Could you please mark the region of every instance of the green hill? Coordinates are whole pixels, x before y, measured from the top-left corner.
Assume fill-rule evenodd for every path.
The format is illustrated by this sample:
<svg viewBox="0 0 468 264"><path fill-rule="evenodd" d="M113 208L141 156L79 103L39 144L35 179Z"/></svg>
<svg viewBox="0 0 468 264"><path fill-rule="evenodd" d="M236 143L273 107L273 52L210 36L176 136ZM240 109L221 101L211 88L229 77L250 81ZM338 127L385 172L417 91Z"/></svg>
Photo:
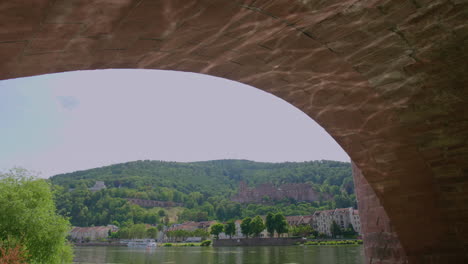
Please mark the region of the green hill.
<svg viewBox="0 0 468 264"><path fill-rule="evenodd" d="M281 210L286 214L310 213L315 209L351 206L355 205L354 188L350 163L333 161L288 162L282 163L267 163L242 160L217 160L211 161L183 163L179 162L149 161L135 161L54 176L49 179L56 190L56 203L60 213L70 216L72 224L81 226L128 222L156 224L165 218L165 211L158 208L146 209L128 202L124 198L132 198L183 203L185 208L179 215L179 220L204 220L213 219L224 220L265 213L270 210ZM251 187L263 183L271 183L278 185L285 183L308 183L319 192L330 195L334 199L314 202L277 201L273 204L239 204L230 201L230 197L236 193L240 181L246 181ZM107 189L92 193L88 188L93 186L96 181L104 181Z"/></svg>

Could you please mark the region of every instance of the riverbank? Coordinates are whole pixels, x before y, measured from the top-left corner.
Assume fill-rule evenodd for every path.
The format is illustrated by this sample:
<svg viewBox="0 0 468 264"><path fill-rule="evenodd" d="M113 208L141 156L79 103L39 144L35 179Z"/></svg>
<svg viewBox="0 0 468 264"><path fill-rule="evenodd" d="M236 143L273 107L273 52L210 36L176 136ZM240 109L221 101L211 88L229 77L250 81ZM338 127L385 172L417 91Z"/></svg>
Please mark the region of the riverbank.
<svg viewBox="0 0 468 264"><path fill-rule="evenodd" d="M107 241L105 242L89 242L77 243L73 243L73 246L81 246L86 247L91 246L102 246L119 247L127 247L127 244L123 243L120 243L120 241Z"/></svg>
<svg viewBox="0 0 468 264"><path fill-rule="evenodd" d="M251 238L247 239L228 239L212 240L213 247L227 247L248 246L246 247L255 246L292 246L296 245L313 246L330 246L353 245L362 245L363 241L359 239L316 239L290 238ZM117 240L113 240L115 241L99 242L75 243L72 245L77 246L89 247L98 246L121 247L127 247L127 245ZM157 247L191 247L210 246L210 244L206 245L202 245L202 243L198 242L196 243L157 243Z"/></svg>
<svg viewBox="0 0 468 264"><path fill-rule="evenodd" d="M251 238L247 239L243 238L244 239L227 239L213 240L213 247L224 247L247 246L285 246L300 245L313 246L317 245L322 246L333 245L331 246L348 245L358 245L362 244L362 240L354 239L336 240L338 239L315 239L293 238Z"/></svg>
<svg viewBox="0 0 468 264"><path fill-rule="evenodd" d="M198 242L196 243L158 243L158 247L190 247L201 246L202 243Z"/></svg>
<svg viewBox="0 0 468 264"><path fill-rule="evenodd" d="M347 240L323 240L311 241L307 241L300 245L311 246L330 246L349 245L362 245L363 243L363 241L359 239L351 239Z"/></svg>
<svg viewBox="0 0 468 264"><path fill-rule="evenodd" d="M287 246L294 245L301 242L303 238L243 238L239 239L221 239L213 241L213 247L224 247L245 246Z"/></svg>

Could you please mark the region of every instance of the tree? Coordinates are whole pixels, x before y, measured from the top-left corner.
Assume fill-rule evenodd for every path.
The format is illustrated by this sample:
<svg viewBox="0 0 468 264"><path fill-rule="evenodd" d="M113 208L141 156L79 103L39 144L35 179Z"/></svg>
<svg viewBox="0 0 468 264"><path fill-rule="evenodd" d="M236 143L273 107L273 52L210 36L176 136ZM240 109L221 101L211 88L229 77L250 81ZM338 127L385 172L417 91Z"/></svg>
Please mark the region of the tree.
<svg viewBox="0 0 468 264"><path fill-rule="evenodd" d="M354 229L353 225L350 223L349 222L348 228L344 229L342 233L344 236L350 238L348 237L353 237L357 235L357 233Z"/></svg>
<svg viewBox="0 0 468 264"><path fill-rule="evenodd" d="M331 233L333 238L336 238L336 236L341 235L342 231L339 225L333 220L332 225L330 227L330 231Z"/></svg>
<svg viewBox="0 0 468 264"><path fill-rule="evenodd" d="M124 239L130 238L130 234L129 229L128 227L124 227L119 229L116 236L119 238Z"/></svg>
<svg viewBox="0 0 468 264"><path fill-rule="evenodd" d="M224 225L224 233L230 237L231 239L234 234L235 234L236 230L235 224L233 220L229 221Z"/></svg>
<svg viewBox="0 0 468 264"><path fill-rule="evenodd" d="M66 241L66 237L70 229L70 222L56 213L56 208L53 201L51 188L45 180L36 178L26 170L17 168L9 171L8 173L0 173L0 247L5 251L18 249L18 245L24 246L27 251L26 259L28 263L49 263L53 264L66 263L70 263L72 259L72 248Z"/></svg>
<svg viewBox="0 0 468 264"><path fill-rule="evenodd" d="M241 230L242 234L243 234L248 238L251 233L251 223L252 219L249 217L245 217L247 218L244 218L241 224Z"/></svg>
<svg viewBox="0 0 468 264"><path fill-rule="evenodd" d="M165 216L170 215L170 221L196 221L216 219L220 221L265 215L269 212L281 211L286 215L305 215L316 210L323 210L336 208L331 204L340 205L356 206L355 194L352 190L348 193L345 188L353 186L351 168L349 163L326 161L309 162L294 164L280 164L270 165L244 161L219 161L185 164L150 161L138 161L122 164L112 165L108 167L54 176L49 180L54 184L56 205L59 213L70 218L71 224L77 226L106 225L114 221L120 223L119 227L126 222L152 224L164 223ZM229 200L235 191L234 186L246 178L250 179L252 184L270 183L281 184L291 182L303 182L310 185L321 197L321 201L311 202L295 202L289 198L273 203L271 197L263 196L264 203L244 205ZM132 204L127 198L147 198L151 200L167 200L182 203L183 210L179 214L178 219L169 214L169 210L158 208L140 208ZM92 193L88 188L94 185L96 181L104 181L108 188Z"/></svg>
<svg viewBox="0 0 468 264"><path fill-rule="evenodd" d="M279 234L277 235L281 236L281 234L289 232L288 231L288 224L286 220L286 219L282 213L278 213L274 215L275 231Z"/></svg>
<svg viewBox="0 0 468 264"><path fill-rule="evenodd" d="M215 239L219 239L219 235L222 231L223 233L224 225L220 223L216 223L218 224L215 224L211 226L211 230L210 234L214 235L217 238Z"/></svg>
<svg viewBox="0 0 468 264"><path fill-rule="evenodd" d="M272 237L274 236L275 226L274 215L270 212L269 212L266 217L266 221L265 225L268 233L270 237Z"/></svg>
<svg viewBox="0 0 468 264"><path fill-rule="evenodd" d="M129 227L130 238L145 238L147 234L146 229L146 225L144 224L136 224Z"/></svg>
<svg viewBox="0 0 468 264"><path fill-rule="evenodd" d="M314 233L314 229L309 225L300 225L298 226L292 227L292 235L294 236L298 236L305 237L309 236L309 235Z"/></svg>
<svg viewBox="0 0 468 264"><path fill-rule="evenodd" d="M151 238L155 238L153 239L157 238L158 232L157 228L153 227L150 228L146 230L147 237Z"/></svg>
<svg viewBox="0 0 468 264"><path fill-rule="evenodd" d="M192 236L197 237L202 237L200 238L204 239L208 238L210 234L206 230L202 229L196 229L196 230L192 232Z"/></svg>
<svg viewBox="0 0 468 264"><path fill-rule="evenodd" d="M252 234L256 237L259 237L260 233L265 229L265 224L264 226L263 219L259 216L257 216L253 218L250 225L251 227L250 229Z"/></svg>
<svg viewBox="0 0 468 264"><path fill-rule="evenodd" d="M158 224L156 228L157 228L158 231L162 231L164 228L165 227L161 224Z"/></svg>
<svg viewBox="0 0 468 264"><path fill-rule="evenodd" d="M27 260L27 250L23 248L24 247L19 244L15 244L17 245L13 247L11 246L6 247L6 246L0 244L0 263L5 264L25 264Z"/></svg>

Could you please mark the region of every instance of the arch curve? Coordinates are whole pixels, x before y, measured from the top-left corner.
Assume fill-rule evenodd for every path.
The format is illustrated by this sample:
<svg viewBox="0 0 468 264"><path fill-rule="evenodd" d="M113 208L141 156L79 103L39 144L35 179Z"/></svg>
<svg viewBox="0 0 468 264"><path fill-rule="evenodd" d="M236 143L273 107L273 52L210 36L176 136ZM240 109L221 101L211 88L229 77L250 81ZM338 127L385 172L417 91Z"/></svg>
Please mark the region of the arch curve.
<svg viewBox="0 0 468 264"><path fill-rule="evenodd" d="M468 196L468 120L466 102L468 97L467 84L468 61L466 47L468 7L466 1L447 1L333 0L329 1L309 0L294 1L278 0L183 0L93 0L81 1L59 0L40 0L33 3L10 1L1 2L0 31L0 79L5 79L74 70L116 68L136 68L188 71L222 77L251 85L276 95L298 107L325 128L352 158L361 191L359 195L362 217L368 219L369 226L362 228L375 243L366 242L368 261L412 263L453 263L467 261L468 231L468 211L466 203ZM379 250L382 230L391 235L402 244L393 252ZM387 225L369 224L387 217Z"/></svg>

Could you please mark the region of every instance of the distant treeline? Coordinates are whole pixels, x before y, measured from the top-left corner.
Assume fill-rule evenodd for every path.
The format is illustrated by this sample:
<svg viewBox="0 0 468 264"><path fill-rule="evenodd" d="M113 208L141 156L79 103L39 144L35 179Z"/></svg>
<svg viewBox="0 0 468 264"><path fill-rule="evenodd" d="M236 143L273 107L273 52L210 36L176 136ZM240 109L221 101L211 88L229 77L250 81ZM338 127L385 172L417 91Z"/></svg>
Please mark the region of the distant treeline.
<svg viewBox="0 0 468 264"><path fill-rule="evenodd" d="M89 170L57 175L50 179L55 189L55 200L60 213L70 217L72 225L81 226L133 223L158 224L168 220L161 208L144 208L128 202L124 198L132 198L182 203L184 207L179 216L179 221L191 220L195 221L214 220L224 221L265 214L274 211L281 211L286 215L305 215L317 210L356 206L351 168L350 163L333 161L290 162L282 163L264 163L242 160L219 160L213 161L184 163L156 161L138 161L119 164ZM312 202L300 202L289 199L278 201L273 204L241 204L230 201L230 197L237 192L240 180L246 182L251 186L269 182L278 185L286 183L309 183L318 192L331 195L334 199ZM96 181L104 181L108 188L92 193L88 188L92 187Z"/></svg>

